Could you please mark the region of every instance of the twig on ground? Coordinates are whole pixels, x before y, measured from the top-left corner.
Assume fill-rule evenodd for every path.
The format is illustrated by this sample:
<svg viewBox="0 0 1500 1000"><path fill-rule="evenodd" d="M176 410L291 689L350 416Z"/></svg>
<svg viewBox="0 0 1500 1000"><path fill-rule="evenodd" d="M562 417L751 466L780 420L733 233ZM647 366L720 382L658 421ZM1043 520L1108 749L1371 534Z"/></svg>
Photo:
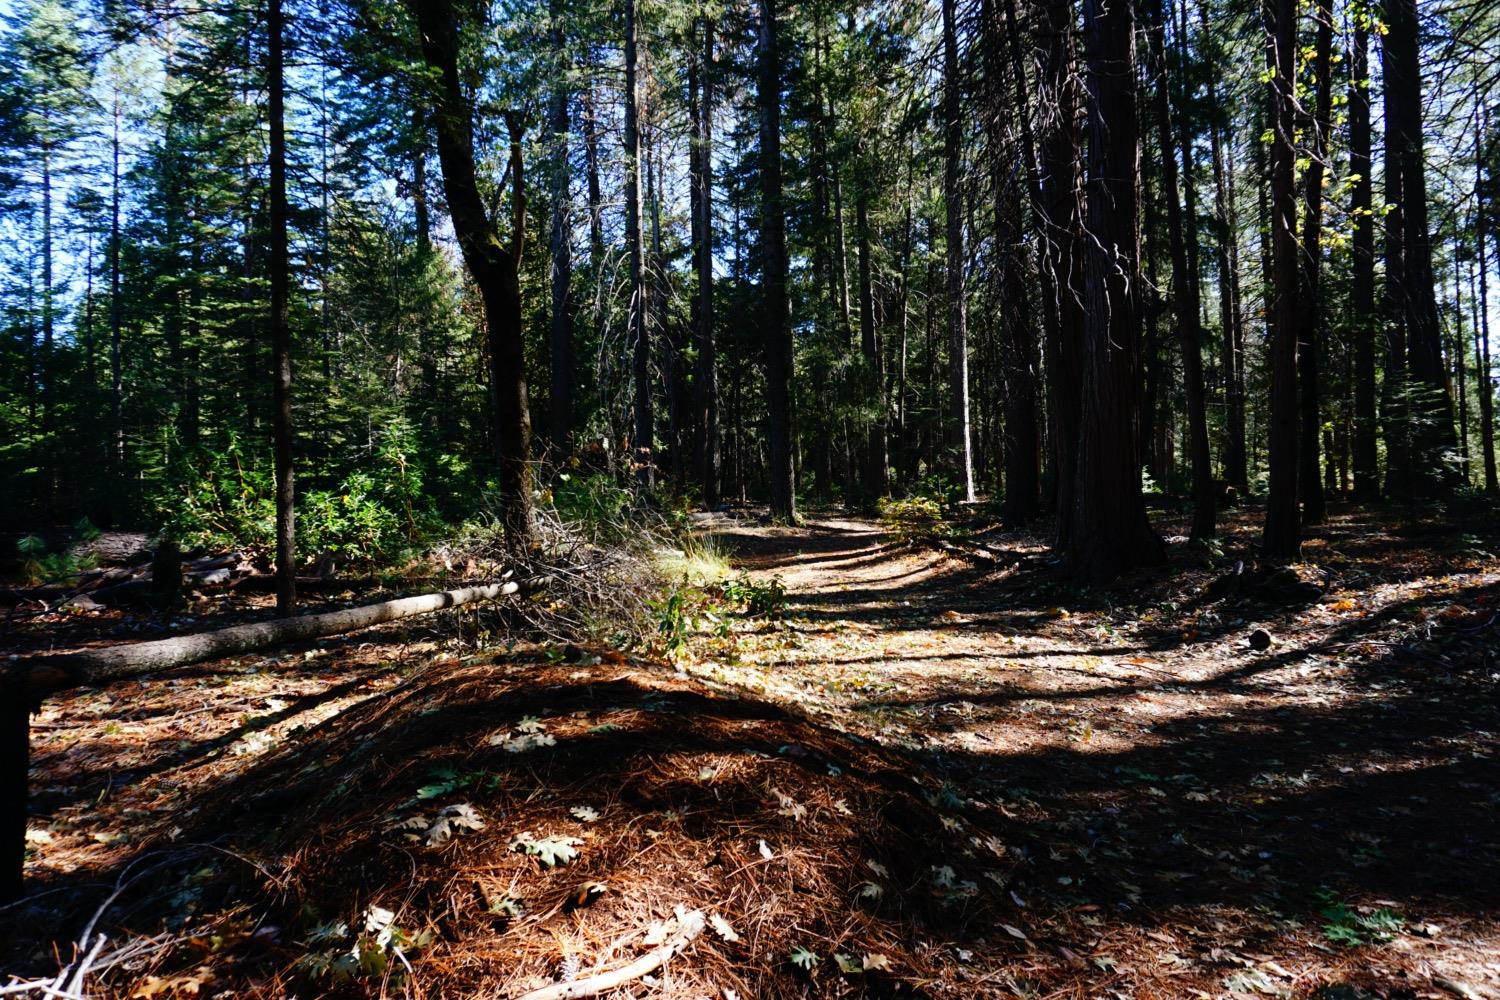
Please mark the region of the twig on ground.
<svg viewBox="0 0 1500 1000"><path fill-rule="evenodd" d="M668 941L630 964L615 970L564 983L559 983L537 989L523 995L516 1000L576 1000L601 994L653 972L689 945L704 929L706 918L701 910L692 910L681 918L681 929Z"/></svg>

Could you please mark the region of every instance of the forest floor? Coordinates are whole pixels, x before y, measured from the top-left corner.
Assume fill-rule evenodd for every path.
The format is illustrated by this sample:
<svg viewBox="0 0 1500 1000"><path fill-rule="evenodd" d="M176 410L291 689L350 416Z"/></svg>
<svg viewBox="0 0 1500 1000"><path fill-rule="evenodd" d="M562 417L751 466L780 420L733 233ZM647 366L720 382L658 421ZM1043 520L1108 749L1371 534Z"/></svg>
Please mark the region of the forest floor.
<svg viewBox="0 0 1500 1000"><path fill-rule="evenodd" d="M111 937L101 995L126 997L380 995L504 997L624 965L690 925L693 908L718 919L678 959L606 996L752 998L804 996L1119 997L1500 998L1500 561L1500 523L1339 508L1310 538L1293 584L1211 598L1213 581L1252 550L1258 515L1232 511L1216 551L1172 540L1168 562L1101 590L1068 585L1036 537L968 526L998 563L891 541L874 522L817 515L796 529L725 517L707 524L755 580L780 579L788 593L784 617L702 628L673 666L612 648L516 643L495 652L484 613L462 613L50 699L34 723L31 900L0 912L0 972L36 976L63 963L93 913ZM216 613L204 607L191 619L129 620L101 611L27 620L5 639L17 651L203 628ZM1273 636L1267 651L1248 644L1256 628Z"/></svg>

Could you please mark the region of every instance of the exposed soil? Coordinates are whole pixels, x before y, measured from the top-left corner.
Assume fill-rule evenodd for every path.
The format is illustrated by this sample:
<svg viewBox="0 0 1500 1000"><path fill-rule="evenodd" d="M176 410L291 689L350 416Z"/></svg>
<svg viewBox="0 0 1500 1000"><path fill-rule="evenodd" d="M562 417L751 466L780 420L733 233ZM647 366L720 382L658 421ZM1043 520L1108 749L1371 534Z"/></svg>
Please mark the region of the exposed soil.
<svg viewBox="0 0 1500 1000"><path fill-rule="evenodd" d="M1208 600L1211 582L1250 551L1257 518L1238 514L1217 553L1174 542L1170 562L1107 590L1075 590L1058 577L1038 537L979 531L999 564L891 542L872 522L819 518L796 530L722 519L714 527L756 579L780 578L790 592L784 620L702 630L677 670L612 649L515 645L497 656L484 614L462 614L49 700L34 725L32 898L0 912L0 969L23 977L57 973L92 914L122 885L99 920L115 962L90 987L93 996L515 996L559 978L614 968L646 952L680 905L724 918L665 968L608 996L699 998L883 995L947 997L1500 997L1500 826L1497 524L1342 511L1310 541L1293 589ZM210 625L203 608L196 620L134 620L104 611L29 617L12 647L29 649ZM343 980L340 958L363 948L364 966ZM1264 653L1249 647L1255 628L1274 637Z"/></svg>

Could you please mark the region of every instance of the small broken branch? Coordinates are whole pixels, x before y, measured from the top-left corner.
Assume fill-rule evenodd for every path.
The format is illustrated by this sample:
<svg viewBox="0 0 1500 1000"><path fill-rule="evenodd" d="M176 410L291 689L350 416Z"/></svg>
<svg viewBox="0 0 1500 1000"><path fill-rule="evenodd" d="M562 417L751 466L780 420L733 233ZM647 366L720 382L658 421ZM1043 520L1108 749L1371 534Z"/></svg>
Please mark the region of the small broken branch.
<svg viewBox="0 0 1500 1000"><path fill-rule="evenodd" d="M681 929L670 939L655 949L627 965L615 970L564 983L559 983L537 989L520 996L516 1000L577 1000L602 994L653 972L686 948L703 931L706 921L702 910L693 910L681 917Z"/></svg>

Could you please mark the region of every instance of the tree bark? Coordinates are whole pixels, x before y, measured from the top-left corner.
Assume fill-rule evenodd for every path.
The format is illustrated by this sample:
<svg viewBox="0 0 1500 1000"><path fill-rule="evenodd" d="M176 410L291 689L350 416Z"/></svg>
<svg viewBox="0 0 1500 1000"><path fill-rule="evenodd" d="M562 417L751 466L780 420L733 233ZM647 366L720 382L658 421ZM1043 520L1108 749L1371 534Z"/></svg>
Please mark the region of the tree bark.
<svg viewBox="0 0 1500 1000"><path fill-rule="evenodd" d="M1027 288L1029 277L1026 265L1022 179L1013 154L1019 144L1027 197L1035 224L1043 223L1042 197L1014 0L1003 0L1004 34L1010 57L1009 68L1020 135L1019 142L1005 143L999 111L1004 107L1001 27L988 0L983 0L981 14L988 39L985 46L986 72L993 82L995 106L990 117L990 154L997 241L1001 268L1001 366L1004 373L1004 492L1001 513L1003 523L1012 526L1026 525L1040 515L1040 437L1033 311ZM1052 306L1057 294L1045 239L1038 245L1037 262L1043 301L1044 339L1054 338L1058 319Z"/></svg>
<svg viewBox="0 0 1500 1000"><path fill-rule="evenodd" d="M1272 136L1270 165L1273 321L1270 337L1271 397L1268 435L1269 479L1267 509L1262 538L1263 551L1271 558L1294 558L1300 547L1300 512L1298 506L1298 430L1296 348L1299 300L1295 196L1294 91L1295 50L1297 41L1295 0L1263 0L1267 48L1266 58L1271 77L1267 85Z"/></svg>
<svg viewBox="0 0 1500 1000"><path fill-rule="evenodd" d="M112 445L110 450L112 487L108 523L115 524L122 512L119 508L118 492L123 486L126 453L123 408L121 255L120 151L120 127L123 114L119 84L116 80L112 98L111 169L110 302L110 354L111 384L110 397Z"/></svg>
<svg viewBox="0 0 1500 1000"><path fill-rule="evenodd" d="M1045 330L1044 354L1047 373L1048 415L1056 526L1055 547L1065 554L1071 547L1081 381L1083 315L1081 270L1084 260L1080 171L1081 157L1077 118L1079 96L1073 7L1069 0L1049 0L1041 6L1039 71L1041 227L1045 269L1050 273L1050 296L1043 309L1054 317Z"/></svg>
<svg viewBox="0 0 1500 1000"><path fill-rule="evenodd" d="M509 115L511 177L514 186L510 245L502 246L479 191L474 160L472 110L463 90L458 63L459 23L451 0L410 0L421 33L423 57L434 74L431 96L444 187L457 242L483 301L487 326L491 384L495 396L496 456L499 472L501 518L508 544L515 552L528 548L534 535L531 501L530 424L522 333L521 301L518 269L524 244L525 207L520 116Z"/></svg>
<svg viewBox="0 0 1500 1000"><path fill-rule="evenodd" d="M1375 362L1376 315L1375 300L1372 162L1368 57L1368 24L1361 18L1355 18L1348 97L1350 159L1349 170L1354 175L1350 211L1352 224L1351 301L1354 347L1354 414L1353 457L1355 498L1366 503L1378 498L1380 487L1378 463Z"/></svg>
<svg viewBox="0 0 1500 1000"><path fill-rule="evenodd" d="M570 210L569 115L568 61L560 11L553 10L552 41L558 60L551 98L549 129L553 146L552 209L550 239L551 270L550 367L550 436L555 459L563 460L571 453L575 388L574 381L571 234Z"/></svg>
<svg viewBox="0 0 1500 1000"><path fill-rule="evenodd" d="M1333 30L1332 0L1316 0L1315 15L1317 22L1313 60L1314 90L1312 115L1303 121L1303 131L1312 137L1304 178L1304 204L1300 262L1301 284L1298 318L1298 361L1300 390L1299 489L1303 524L1321 524L1326 517L1320 457L1322 429L1321 411L1320 336L1323 308L1321 289L1321 239L1323 200L1323 181L1331 127L1331 54Z"/></svg>
<svg viewBox="0 0 1500 1000"><path fill-rule="evenodd" d="M697 276L695 335L697 354L695 381L697 416L697 471L704 508L711 510L718 506L720 467L714 297L713 252L714 217L713 208L713 112L714 22L706 14L702 20L703 42L700 60L696 62L697 88L694 147L696 171L691 183L694 196L694 266Z"/></svg>
<svg viewBox="0 0 1500 1000"><path fill-rule="evenodd" d="M787 287L788 268L782 181L780 118L782 68L779 50L776 0L759 0L758 87L762 224L761 243L764 314L763 341L767 404L767 443L770 510L773 517L789 522L796 519L793 455L793 417L791 391L794 357Z"/></svg>
<svg viewBox="0 0 1500 1000"><path fill-rule="evenodd" d="M283 62L283 20L281 0L269 0L267 21L268 43L268 72L269 157L271 337L273 357L274 459L275 470L277 614L285 618L295 614L295 521L294 498L291 336L288 305L289 289Z"/></svg>
<svg viewBox="0 0 1500 1000"><path fill-rule="evenodd" d="M1497 480L1496 457L1494 438L1494 403L1490 359L1487 232L1486 207L1480 167L1476 167L1476 215L1475 238L1477 246L1478 282L1478 313L1474 323L1476 366L1476 380L1479 397L1481 428L1481 446L1486 491L1494 493L1500 490ZM1482 150L1485 123L1482 110L1476 128L1476 151Z"/></svg>
<svg viewBox="0 0 1500 1000"><path fill-rule="evenodd" d="M636 0L624 0L624 21L625 88L624 97L624 191L626 214L626 237L630 283L627 336L634 349L634 437L633 456L638 484L647 492L654 488L655 459L654 452L655 425L651 387L651 341L648 292L645 279L642 208L640 101L638 61L638 12Z"/></svg>
<svg viewBox="0 0 1500 1000"><path fill-rule="evenodd" d="M1196 268L1191 265L1179 189L1169 75L1164 43L1165 21L1161 0L1151 0L1152 21L1148 34L1157 81L1154 95L1161 146L1162 197L1165 202L1173 273L1173 300L1179 345L1183 361L1183 378L1189 428L1189 450L1194 511L1191 529L1192 539L1207 539L1215 533L1215 497L1208 432L1202 356L1200 319L1201 303ZM1191 162L1184 148L1183 170L1191 170Z"/></svg>
<svg viewBox="0 0 1500 1000"><path fill-rule="evenodd" d="M861 353L865 365L865 402L876 409L876 414L867 427L862 484L866 500L872 502L888 493L888 418L885 405L885 379L884 360L876 326L872 268L871 229L869 217L869 180L867 174L874 167L863 157L863 143L856 143L855 215L858 281L857 290Z"/></svg>
<svg viewBox="0 0 1500 1000"><path fill-rule="evenodd" d="M944 53L944 195L946 217L950 414L950 436L953 443L953 461L966 502L976 500L971 440L968 353L962 177L962 122L956 0L942 0L942 22Z"/></svg>
<svg viewBox="0 0 1500 1000"><path fill-rule="evenodd" d="M1453 420L1453 403L1444 368L1427 206L1418 19L1415 0L1391 0L1386 6L1387 27L1382 49L1384 71L1388 158L1393 159L1399 172L1402 199L1400 211L1402 283L1398 304L1403 312L1409 385L1406 417L1410 424L1412 489L1424 497L1449 491L1457 485L1457 470L1450 459L1456 447Z"/></svg>
<svg viewBox="0 0 1500 1000"><path fill-rule="evenodd" d="M1140 240L1138 224L1139 143L1134 13L1130 5L1097 0L1084 0L1083 13L1088 95L1087 228L1090 238L1085 260L1083 358L1073 525L1064 561L1074 578L1103 582L1136 565L1159 562L1164 554L1162 543L1148 522L1141 490L1141 470L1137 452L1139 319L1138 290Z"/></svg>

